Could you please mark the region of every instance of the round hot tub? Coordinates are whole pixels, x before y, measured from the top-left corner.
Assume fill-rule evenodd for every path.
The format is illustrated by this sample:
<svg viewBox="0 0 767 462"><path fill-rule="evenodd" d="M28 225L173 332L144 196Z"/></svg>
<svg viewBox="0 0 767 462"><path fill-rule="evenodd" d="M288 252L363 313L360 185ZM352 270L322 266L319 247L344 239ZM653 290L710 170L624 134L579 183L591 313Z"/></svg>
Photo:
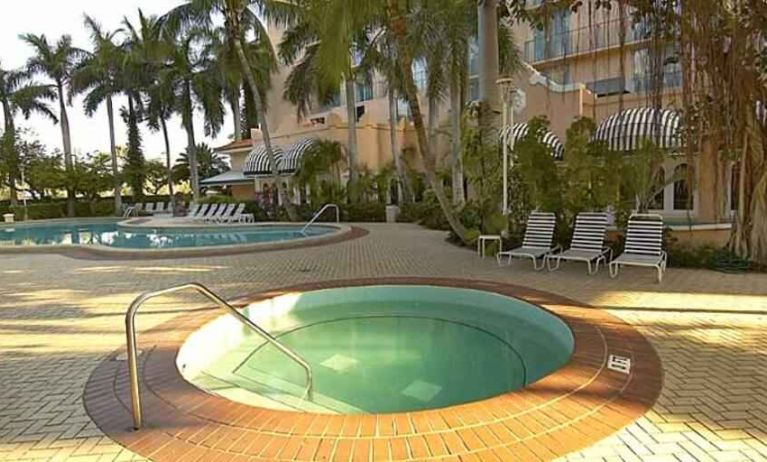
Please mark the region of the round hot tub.
<svg viewBox="0 0 767 462"><path fill-rule="evenodd" d="M573 333L561 319L548 311L518 299L479 290L432 286L387 285L339 288L287 294L249 305L244 314L303 358L311 367L313 374L313 394L307 395L305 370L232 316L219 317L191 335L179 350L177 365L185 379L204 390L242 403L274 409L337 414L390 413L439 408L489 398L523 387L540 379L567 363L574 349Z"/></svg>

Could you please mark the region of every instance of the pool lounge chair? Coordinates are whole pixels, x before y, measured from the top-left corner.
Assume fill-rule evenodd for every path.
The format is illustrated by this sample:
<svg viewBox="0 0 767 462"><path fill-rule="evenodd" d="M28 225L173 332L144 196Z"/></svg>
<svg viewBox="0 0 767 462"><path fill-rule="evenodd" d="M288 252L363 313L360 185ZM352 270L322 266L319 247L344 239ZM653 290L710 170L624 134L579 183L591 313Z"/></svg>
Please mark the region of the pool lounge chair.
<svg viewBox="0 0 767 462"><path fill-rule="evenodd" d="M496 256L499 265L501 265L504 257L508 258L506 263L510 266L512 258L528 258L532 259L534 268L537 272L545 268L546 262L546 256L558 250L559 246L552 246L556 218L553 213L533 212L528 219L522 246L508 251L499 252ZM542 259L539 267L538 263L538 259Z"/></svg>
<svg viewBox="0 0 767 462"><path fill-rule="evenodd" d="M656 268L658 284L662 281L667 264L667 254L662 248L664 224L663 219L660 215L652 214L634 214L629 219L625 242L624 253L610 263L609 268L611 277L616 277L621 266L636 266Z"/></svg>
<svg viewBox="0 0 767 462"><path fill-rule="evenodd" d="M245 208L245 203L240 203L233 206L232 210L228 213L216 220L215 221L220 224L236 222L243 213Z"/></svg>
<svg viewBox="0 0 767 462"><path fill-rule="evenodd" d="M206 215L210 207L210 204L204 203L206 204L200 204L196 212L193 214L188 215L188 218L195 219L196 219L202 216Z"/></svg>
<svg viewBox="0 0 767 462"><path fill-rule="evenodd" d="M595 274L599 271L600 263L607 265L612 255L612 250L604 245L607 223L607 214L603 212L583 212L576 217L575 227L570 248L562 253L550 254L545 258L549 272L557 270L563 260L586 262L589 276Z"/></svg>
<svg viewBox="0 0 767 462"><path fill-rule="evenodd" d="M200 208L200 204L194 203L192 203L187 213L186 217L194 217L199 209Z"/></svg>
<svg viewBox="0 0 767 462"><path fill-rule="evenodd" d="M165 212L165 203L161 202L156 202L154 208L154 213L156 214Z"/></svg>
<svg viewBox="0 0 767 462"><path fill-rule="evenodd" d="M144 206L144 212L150 214L154 214L154 203L146 203Z"/></svg>
<svg viewBox="0 0 767 462"><path fill-rule="evenodd" d="M198 215L195 219L195 221L205 221L213 216L217 213L219 207L223 207L225 205L223 204L210 204L208 209L206 213L202 214L198 214Z"/></svg>
<svg viewBox="0 0 767 462"><path fill-rule="evenodd" d="M220 204L219 208L215 214L205 219L204 221L210 223L220 223L224 218L231 214L236 206L236 204Z"/></svg>

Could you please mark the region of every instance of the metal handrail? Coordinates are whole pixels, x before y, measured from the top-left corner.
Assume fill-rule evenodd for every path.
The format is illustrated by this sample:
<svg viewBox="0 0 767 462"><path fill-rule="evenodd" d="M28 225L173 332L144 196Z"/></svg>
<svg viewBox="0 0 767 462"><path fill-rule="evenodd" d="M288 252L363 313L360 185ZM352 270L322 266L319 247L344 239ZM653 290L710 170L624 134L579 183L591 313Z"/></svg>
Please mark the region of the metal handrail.
<svg viewBox="0 0 767 462"><path fill-rule="evenodd" d="M336 222L339 223L340 221L340 209L337 204L330 203L325 205L310 219L299 232L304 233L311 225L315 223L318 218L329 208L335 208L336 212Z"/></svg>
<svg viewBox="0 0 767 462"><path fill-rule="evenodd" d="M269 333L242 314L235 308L200 283L188 283L157 291L144 293L135 299L130 306L125 317L128 353L128 366L130 381L134 430L140 430L143 421L139 385L135 320L136 313L142 304L151 299L163 295L189 289L194 290L212 300L221 308L225 309L238 320L262 336L268 342L301 366L305 370L307 386L307 395L311 400L313 389L313 375L311 367L302 357L281 343Z"/></svg>

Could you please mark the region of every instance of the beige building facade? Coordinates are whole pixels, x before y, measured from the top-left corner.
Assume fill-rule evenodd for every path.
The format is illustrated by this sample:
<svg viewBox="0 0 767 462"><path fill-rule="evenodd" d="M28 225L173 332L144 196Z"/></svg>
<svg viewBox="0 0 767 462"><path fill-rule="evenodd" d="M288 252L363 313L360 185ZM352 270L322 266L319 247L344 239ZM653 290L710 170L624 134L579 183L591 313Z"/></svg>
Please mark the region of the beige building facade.
<svg viewBox="0 0 767 462"><path fill-rule="evenodd" d="M512 78L522 97L514 112L514 123L523 123L536 116L546 116L552 132L564 143L567 129L579 117L591 117L599 124L608 121L611 116L633 108L653 108L655 98L660 95L663 108L671 113L681 106L681 72L673 57L673 45L664 50L662 83L650 79L652 62L648 29L632 20L629 14L622 20L617 17L617 6L609 14L605 9L589 17L586 11L558 13L551 18L546 32L519 23L512 28L524 60L523 68ZM729 184L730 170L714 172L698 155L691 162L682 155L669 155L663 167L663 193L656 198L654 209L670 221L682 223L691 219L698 228L706 229L707 240L720 242L725 238L727 225L717 209L719 203L731 203L729 187L718 191L710 175L725 175ZM336 140L346 145L348 136L348 125L343 90L333 105L313 107L308 116L299 118L295 107L282 97L288 68L282 66L274 76L273 87L268 94L269 120L273 143L287 149L298 140L312 138ZM355 92L358 118L357 133L360 166L375 172L393 164L394 157L390 141L389 106L385 81L374 75L356 85ZM260 145L260 131L252 129L252 138L220 147L217 151L230 157L233 171L242 170L252 150ZM417 152L415 136L404 104L400 102L398 123L395 127L398 149ZM236 198L251 199L258 198L265 186L275 182L267 175L246 178L231 187ZM448 127L451 113L446 100L439 108L440 124ZM419 84L425 82L425 70L416 63L413 74ZM687 169L692 169L692 185L683 179L674 182ZM445 158L449 152L449 142L440 143L440 154ZM280 31L272 28L274 43L279 43ZM422 109L428 114L428 105L423 100ZM280 179L290 184L290 174ZM625 44L621 48L621 29ZM476 92L472 83L470 93Z"/></svg>

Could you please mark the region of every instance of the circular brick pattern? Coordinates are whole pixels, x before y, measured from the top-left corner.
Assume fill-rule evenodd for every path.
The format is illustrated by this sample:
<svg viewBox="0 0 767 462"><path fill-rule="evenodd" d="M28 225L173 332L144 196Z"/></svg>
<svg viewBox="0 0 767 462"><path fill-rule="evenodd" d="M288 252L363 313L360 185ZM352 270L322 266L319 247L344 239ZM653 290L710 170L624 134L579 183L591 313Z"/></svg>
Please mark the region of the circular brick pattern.
<svg viewBox="0 0 767 462"><path fill-rule="evenodd" d="M155 461L183 461L232 460L240 461L381 460L443 460L453 458L484 460L549 460L593 444L637 419L651 407L661 390L662 372L657 354L647 340L628 324L607 313L552 294L505 284L454 279L410 278L344 280L301 285L265 292L238 300L240 306L284 293L348 286L398 284L436 285L484 290L522 299L556 314L570 326L575 338L575 348L569 364L525 388L480 401L434 410L394 414L364 415L329 415L272 410L248 406L205 393L183 380L174 362L179 348L190 333L223 313L216 310L184 314L138 337L143 352L140 369L145 427L139 431L132 431L126 362L113 360L122 350L96 367L86 386L84 400L89 415L105 434L130 450ZM609 355L629 357L632 367L628 374L607 368Z"/></svg>

